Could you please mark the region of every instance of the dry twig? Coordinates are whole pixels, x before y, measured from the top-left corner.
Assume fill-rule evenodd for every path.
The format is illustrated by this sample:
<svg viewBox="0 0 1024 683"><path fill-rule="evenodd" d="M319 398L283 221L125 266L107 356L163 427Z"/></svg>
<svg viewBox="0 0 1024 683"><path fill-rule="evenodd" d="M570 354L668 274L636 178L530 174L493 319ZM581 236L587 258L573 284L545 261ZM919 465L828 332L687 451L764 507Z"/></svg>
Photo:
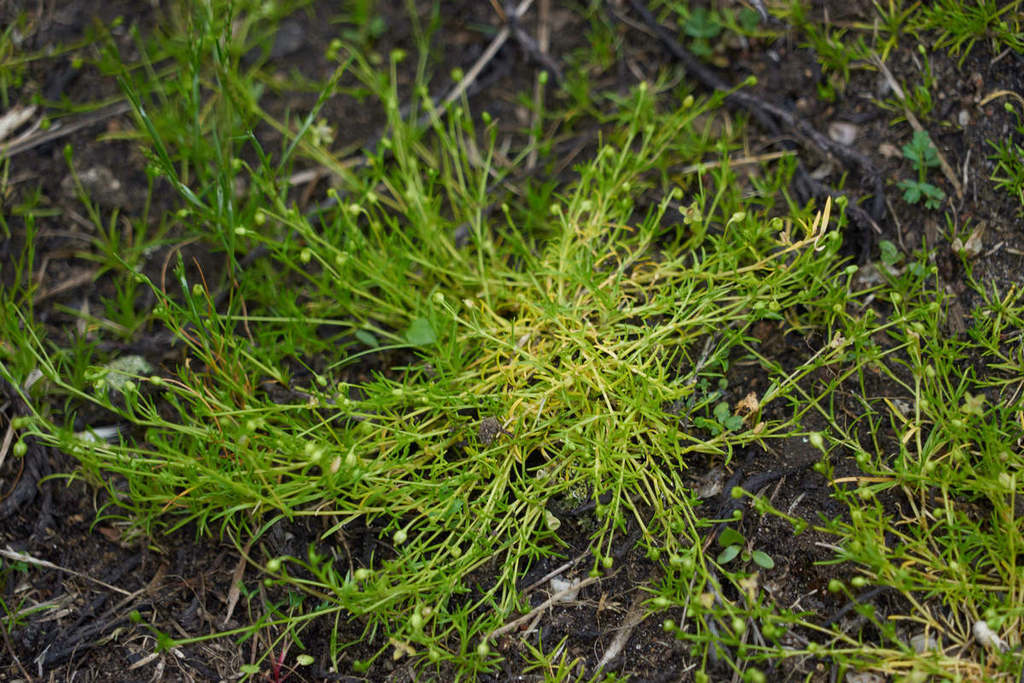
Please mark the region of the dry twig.
<svg viewBox="0 0 1024 683"><path fill-rule="evenodd" d="M509 622L487 634L484 640L490 640L504 634L514 630L522 624L528 622L537 614L547 609L553 605L559 602L568 595L573 594L585 587L599 581L603 577L588 577L588 578L561 591L554 593L546 600L520 617Z"/></svg>

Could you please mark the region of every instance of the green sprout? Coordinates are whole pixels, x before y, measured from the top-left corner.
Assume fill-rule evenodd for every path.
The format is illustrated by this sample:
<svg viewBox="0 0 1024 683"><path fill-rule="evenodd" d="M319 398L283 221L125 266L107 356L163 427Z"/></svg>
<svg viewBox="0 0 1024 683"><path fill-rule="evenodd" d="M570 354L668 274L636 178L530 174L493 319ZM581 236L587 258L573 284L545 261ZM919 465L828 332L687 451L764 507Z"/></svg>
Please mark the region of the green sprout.
<svg viewBox="0 0 1024 683"><path fill-rule="evenodd" d="M903 154L906 159L910 160L917 172L917 179L906 179L897 183L898 187L904 190L903 199L911 204L917 204L923 200L925 208L938 209L945 198L944 192L940 189L926 181L928 169L940 165L937 151L926 131L915 131L911 142L902 147Z"/></svg>

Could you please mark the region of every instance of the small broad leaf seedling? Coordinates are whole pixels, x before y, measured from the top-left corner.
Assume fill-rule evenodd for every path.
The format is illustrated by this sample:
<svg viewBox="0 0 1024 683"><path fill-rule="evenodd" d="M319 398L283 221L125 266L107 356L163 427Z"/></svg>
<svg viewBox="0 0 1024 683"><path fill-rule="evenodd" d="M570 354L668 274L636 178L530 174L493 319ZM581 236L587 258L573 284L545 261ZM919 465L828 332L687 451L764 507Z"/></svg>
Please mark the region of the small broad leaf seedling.
<svg viewBox="0 0 1024 683"><path fill-rule="evenodd" d="M911 161L917 171L917 180L907 179L901 181L897 184L904 192L903 196L904 200L911 204L917 204L923 200L925 208L932 209L938 209L945 198L944 191L926 181L928 168L938 166L939 162L937 151L926 131L916 131L911 142L902 147L904 157Z"/></svg>

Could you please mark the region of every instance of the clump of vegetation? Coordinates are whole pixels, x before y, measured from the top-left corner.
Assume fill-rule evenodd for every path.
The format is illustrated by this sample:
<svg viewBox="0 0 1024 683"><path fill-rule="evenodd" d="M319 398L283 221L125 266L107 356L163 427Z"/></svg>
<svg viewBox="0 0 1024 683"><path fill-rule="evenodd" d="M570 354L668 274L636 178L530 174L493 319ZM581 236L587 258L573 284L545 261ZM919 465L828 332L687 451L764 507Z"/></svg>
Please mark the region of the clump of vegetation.
<svg viewBox="0 0 1024 683"><path fill-rule="evenodd" d="M590 8L594 40L565 77L565 99L534 105L528 130L472 107L464 95L442 104L431 96L436 24L412 19L412 46L378 55L387 23L367 2L354 4L329 52L330 77L290 84L314 93L306 110L275 117L266 101L286 77L263 67L287 4L209 4L172 14L168 34L142 46L144 69L121 64L111 41L97 63L118 74L137 126L124 134L146 155L149 216L122 216L92 200L80 181L73 185L96 232L88 251L109 288L102 312L66 311L81 323L60 336L37 317L34 240L43 203L31 196L14 211L26 240L0 294L0 374L33 412L11 424L11 457L25 457L31 438L76 456L82 477L108 494L99 516L151 544L184 525L233 542L260 571L261 584L240 586L255 617L236 631L186 638L149 627L161 650L213 637L266 638L272 646L238 673L282 678L287 665L370 673L382 658L410 658L428 676L469 678L498 670L513 620L533 609L521 579L544 558L568 558L570 543L586 541L576 562L591 584L615 574L631 558L651 564L637 607L684 647L700 681L723 669L749 681L767 681L781 662L828 661L837 671L1012 681L1020 672L1023 574L1014 562L1024 541L1017 519L1024 469L1020 342L1024 311L1020 289L1002 292L975 282L969 260L962 264L980 302L965 335L947 333L947 296L930 253L881 240L876 263L853 264L842 255L846 201L801 204L791 198L792 157L757 160L743 177L734 170L746 142L744 123L722 109L723 93L696 97L669 67L629 90L601 93L588 71L617 39L603 12ZM780 504L765 485L742 481L725 492L737 505L715 509L691 485L699 467L737 468L738 453L786 453L789 476L810 468L835 505L827 511ZM824 587L840 606L829 618L778 598L769 581L784 559L759 539L761 524L789 537L812 534L836 576ZM385 125L359 159L339 154L323 108L339 92L378 110ZM721 34L755 36L756 16L666 5L697 52L709 56ZM918 177L898 182L907 202L940 211L946 195L926 179L939 158L926 132L902 148ZM846 30L814 26L797 1L778 12L801 20L841 86L855 64L841 48ZM563 644L529 640L513 655L557 681L583 675ZM873 47L892 50L906 27L934 20L930 10L888 3ZM289 178L312 165L333 179L326 200L301 208ZM557 173L556 140L597 125L570 175ZM124 341L160 333L174 353L158 360L109 351ZM1021 193L1014 148L996 147L997 183ZM970 51L976 27L953 22L937 45ZM270 543L274 529L291 525L312 539L298 552ZM9 633L30 618L29 606L0 602L0 628ZM335 634L323 652L303 640L314 622ZM190 244L215 255L220 271L185 255ZM17 563L0 566L3 582L33 569ZM986 26L1012 19L979 3ZM885 613L869 598L884 591L895 596ZM359 656L339 632L361 632ZM277 131L276 147L255 134L256 129ZM523 147L501 146L510 128ZM354 553L349 542L358 534L368 550ZM169 187L177 202L154 202Z"/></svg>

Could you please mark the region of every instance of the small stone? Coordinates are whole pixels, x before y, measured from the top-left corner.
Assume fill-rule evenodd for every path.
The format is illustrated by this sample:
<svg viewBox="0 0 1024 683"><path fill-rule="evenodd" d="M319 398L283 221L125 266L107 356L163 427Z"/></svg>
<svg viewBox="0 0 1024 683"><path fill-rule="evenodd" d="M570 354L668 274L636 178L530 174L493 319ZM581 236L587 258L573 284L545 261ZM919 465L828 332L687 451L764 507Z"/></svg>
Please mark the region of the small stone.
<svg viewBox="0 0 1024 683"><path fill-rule="evenodd" d="M78 173L78 182L87 199L94 201L104 208L117 208L124 207L127 202L127 195L121 182L108 167L98 165ZM78 191L73 175L69 174L61 181L61 189L67 195L73 197L77 195Z"/></svg>
<svg viewBox="0 0 1024 683"><path fill-rule="evenodd" d="M999 635L992 630L984 620L979 620L974 623L972 630L973 634L977 640L983 647L996 649L1000 651L1006 651L1009 646Z"/></svg>
<svg viewBox="0 0 1024 683"><path fill-rule="evenodd" d="M290 55L296 52L308 43L306 33L302 25L299 21L289 20L285 20L280 25L274 39L269 55L270 59L279 59Z"/></svg>
<svg viewBox="0 0 1024 683"><path fill-rule="evenodd" d="M852 673L848 673L845 678L847 683L885 683L886 679L882 676L872 672L856 672Z"/></svg>
<svg viewBox="0 0 1024 683"><path fill-rule="evenodd" d="M810 172L810 176L816 180L822 181L829 177L833 172L833 167L830 162L826 161Z"/></svg>
<svg viewBox="0 0 1024 683"><path fill-rule="evenodd" d="M939 650L939 643L933 634L920 633L911 637L910 642L911 646L917 654L921 654L928 651L935 651Z"/></svg>
<svg viewBox="0 0 1024 683"><path fill-rule="evenodd" d="M901 149L890 143L883 143L879 145L878 151L881 155L890 159L902 157Z"/></svg>
<svg viewBox="0 0 1024 683"><path fill-rule="evenodd" d="M717 496L723 489L727 474L723 468L716 466L700 478L695 484L693 489L696 496L700 499L705 499Z"/></svg>
<svg viewBox="0 0 1024 683"><path fill-rule="evenodd" d="M564 579L560 574L550 580L550 586L553 594L565 593L556 600L559 602L567 602L574 601L579 593L577 587L580 583L579 579L570 580Z"/></svg>
<svg viewBox="0 0 1024 683"><path fill-rule="evenodd" d="M493 417L486 417L480 423L478 427L478 440L485 446L490 446L497 437L499 435L504 432L503 426L499 420Z"/></svg>
<svg viewBox="0 0 1024 683"><path fill-rule="evenodd" d="M891 85L889 81L883 74L879 74L876 83L875 92L877 97L883 98L889 95L891 91Z"/></svg>
<svg viewBox="0 0 1024 683"><path fill-rule="evenodd" d="M857 139L859 128L854 124L846 122L834 122L828 125L828 135L835 142L848 146L852 145Z"/></svg>

